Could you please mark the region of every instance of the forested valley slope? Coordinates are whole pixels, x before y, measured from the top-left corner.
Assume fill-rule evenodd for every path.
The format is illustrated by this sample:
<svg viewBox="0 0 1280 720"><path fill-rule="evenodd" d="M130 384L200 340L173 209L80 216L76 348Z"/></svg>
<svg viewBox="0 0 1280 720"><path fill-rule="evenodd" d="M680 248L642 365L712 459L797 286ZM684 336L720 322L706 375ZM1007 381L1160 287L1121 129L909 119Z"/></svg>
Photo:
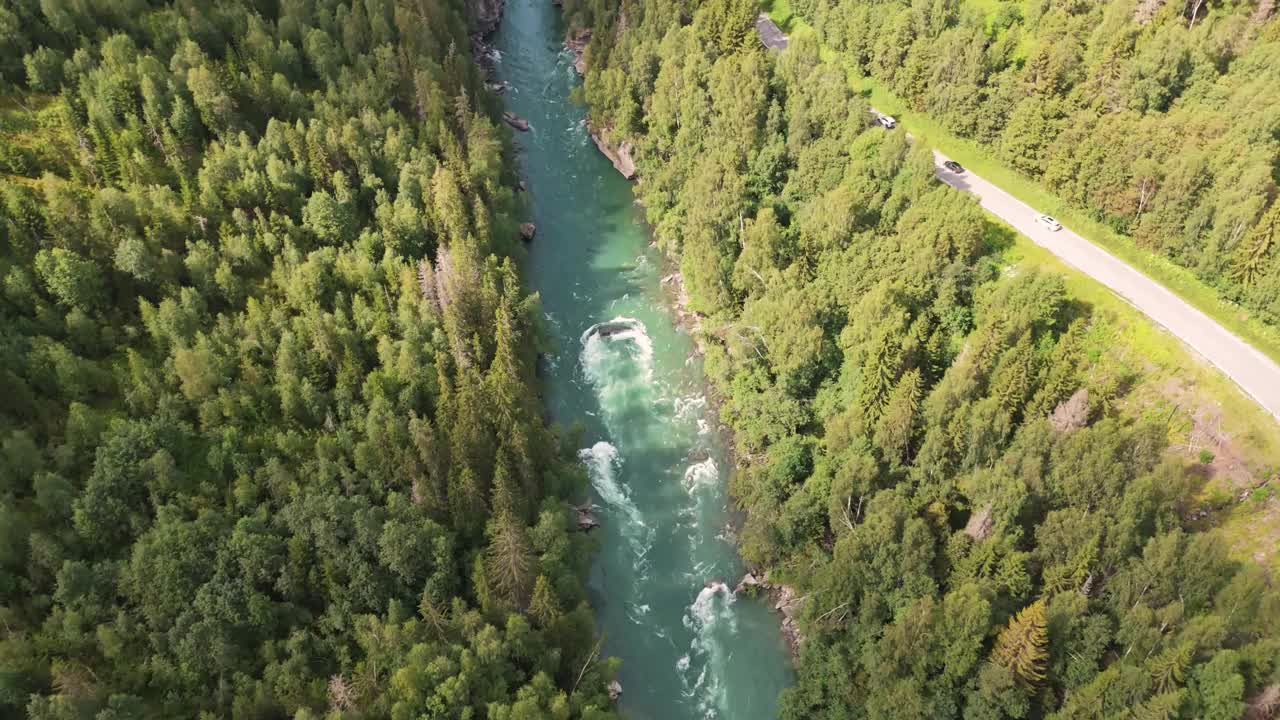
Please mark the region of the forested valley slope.
<svg viewBox="0 0 1280 720"><path fill-rule="evenodd" d="M179 718L604 718L613 716L583 583L591 549L566 501L584 496L587 481L574 456L544 424L533 371L539 302L524 290L513 259L520 252L509 135L471 57L467 9L459 0L43 2L18 0L0 4L0 623L0 716L38 720Z"/></svg>
<svg viewBox="0 0 1280 720"><path fill-rule="evenodd" d="M690 310L699 316L708 372L722 393L722 415L734 430L741 467L733 489L748 518L739 538L745 558L802 596L797 686L784 694L784 718L1210 718L1273 717L1280 700L1280 594L1263 566L1233 558L1219 534L1192 531L1188 510L1203 479L1194 463L1169 450L1171 412L1142 412L1128 396L1145 371L1140 363L1118 361L1115 319L1072 296L1062 275L1003 263L1003 235L970 198L936 181L929 148L871 125L866 100L852 92L843 67L825 59L813 35L795 37L781 54L765 52L754 33L755 4L738 0L691 2L564 0L573 36L584 40L585 90L593 125L610 145L630 144L640 181L636 188L661 246L680 266ZM943 28L955 7L941 2L875 6L860 17ZM931 59L938 43L894 44ZM1135 144L1109 136L1106 151L1123 155ZM898 73L917 66L903 59L880 58ZM1055 105L1025 101L1021 114ZM1061 147L1084 148L1082 137Z"/></svg>

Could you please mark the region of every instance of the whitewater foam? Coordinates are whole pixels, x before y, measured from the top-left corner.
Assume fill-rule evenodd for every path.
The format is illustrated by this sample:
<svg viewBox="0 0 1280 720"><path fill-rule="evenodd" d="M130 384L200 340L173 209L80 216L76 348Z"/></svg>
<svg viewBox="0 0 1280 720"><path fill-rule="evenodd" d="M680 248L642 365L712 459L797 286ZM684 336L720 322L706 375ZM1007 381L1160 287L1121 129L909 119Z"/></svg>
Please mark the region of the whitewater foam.
<svg viewBox="0 0 1280 720"><path fill-rule="evenodd" d="M617 477L621 462L617 448L609 442L599 441L589 448L579 449L579 457L586 467L593 487L603 502L619 516L621 532L628 542L634 556L634 566L642 576L647 564L646 558L652 533L626 487L619 483Z"/></svg>
<svg viewBox="0 0 1280 720"><path fill-rule="evenodd" d="M676 668L681 678L685 696L693 700L705 719L716 719L725 711L728 699L723 677L727 660L726 651L721 635L736 633L737 623L733 607L736 598L732 591L724 582L714 581L706 584L686 610L682 622L694 635L689 652L678 660ZM697 671L696 676L691 677L694 667Z"/></svg>
<svg viewBox="0 0 1280 720"><path fill-rule="evenodd" d="M604 351L606 344L620 341L633 343L637 351L634 359L644 370L648 378L652 378L654 350L652 341L643 322L636 319L619 316L607 322L598 323L587 329L580 338L583 348L584 367L591 377L593 370L599 372L598 362L604 359Z"/></svg>
<svg viewBox="0 0 1280 720"><path fill-rule="evenodd" d="M690 465L685 471L683 478L683 486L689 493L694 493L703 488L713 488L718 484L719 474L718 467L713 457L709 457L704 460Z"/></svg>
<svg viewBox="0 0 1280 720"><path fill-rule="evenodd" d="M598 397L611 438L637 437L637 433L649 433L654 426L634 422L637 411L643 411L643 415L652 415L649 409L655 403L660 387L654 380L654 347L643 323L635 319L619 316L612 320L594 325L581 335L580 364L582 375Z"/></svg>
<svg viewBox="0 0 1280 720"><path fill-rule="evenodd" d="M707 401L706 396L700 392L695 394L675 398L673 404L674 416L678 421L686 423L698 419L706 407Z"/></svg>

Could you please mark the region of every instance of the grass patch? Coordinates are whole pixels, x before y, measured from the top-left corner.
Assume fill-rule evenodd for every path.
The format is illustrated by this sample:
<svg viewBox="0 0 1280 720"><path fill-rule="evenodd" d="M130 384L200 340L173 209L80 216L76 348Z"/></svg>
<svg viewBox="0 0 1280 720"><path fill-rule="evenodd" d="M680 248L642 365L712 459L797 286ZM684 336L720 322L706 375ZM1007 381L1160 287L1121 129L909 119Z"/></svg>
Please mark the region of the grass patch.
<svg viewBox="0 0 1280 720"><path fill-rule="evenodd" d="M788 0L763 0L760 4L761 9L774 21L776 25L785 32L790 32L793 28L793 22L797 20Z"/></svg>
<svg viewBox="0 0 1280 720"><path fill-rule="evenodd" d="M824 45L821 58L845 67L851 86L879 110L891 115L917 139L941 151L1025 203L1060 220L1063 225L1098 245L1164 286L1275 361L1280 363L1280 329L1256 319L1245 309L1223 297L1186 268L1140 247L1130 238L1091 218L1084 212L1070 205L1037 182L1024 176L993 157L991 149L950 133L932 118L909 109L906 102L875 81L856 72L841 54ZM792 33L815 32L806 22L794 15L787 0L771 0L763 8L779 26ZM977 0L979 6L999 7L999 0Z"/></svg>

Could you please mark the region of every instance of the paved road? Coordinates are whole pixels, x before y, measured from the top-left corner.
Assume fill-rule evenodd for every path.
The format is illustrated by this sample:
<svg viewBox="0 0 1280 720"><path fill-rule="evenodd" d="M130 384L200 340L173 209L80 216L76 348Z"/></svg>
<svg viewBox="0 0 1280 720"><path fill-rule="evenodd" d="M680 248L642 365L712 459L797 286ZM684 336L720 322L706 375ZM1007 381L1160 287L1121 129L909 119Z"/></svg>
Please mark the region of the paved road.
<svg viewBox="0 0 1280 720"><path fill-rule="evenodd" d="M958 189L974 194L985 208L1039 245L1043 246L1068 264L1106 286L1181 340L1236 382L1244 391L1274 416L1280 419L1280 366L1244 341L1158 283L1142 274L1124 262L1066 228L1054 232L1034 222L1038 212L989 182L969 172L955 174L941 166L947 157L935 150L936 173L942 181Z"/></svg>

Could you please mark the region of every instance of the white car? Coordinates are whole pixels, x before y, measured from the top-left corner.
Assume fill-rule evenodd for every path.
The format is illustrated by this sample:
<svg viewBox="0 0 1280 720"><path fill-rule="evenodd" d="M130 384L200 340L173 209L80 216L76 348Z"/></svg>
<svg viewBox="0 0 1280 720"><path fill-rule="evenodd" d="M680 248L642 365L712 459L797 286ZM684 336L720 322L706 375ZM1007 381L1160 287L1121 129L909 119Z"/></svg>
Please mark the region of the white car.
<svg viewBox="0 0 1280 720"><path fill-rule="evenodd" d="M896 126L896 120L892 116L880 115L876 119L877 123L886 129L894 129Z"/></svg>
<svg viewBox="0 0 1280 720"><path fill-rule="evenodd" d="M1036 216L1035 221L1051 231L1056 232L1062 229L1061 223L1052 217L1047 215L1042 214Z"/></svg>

